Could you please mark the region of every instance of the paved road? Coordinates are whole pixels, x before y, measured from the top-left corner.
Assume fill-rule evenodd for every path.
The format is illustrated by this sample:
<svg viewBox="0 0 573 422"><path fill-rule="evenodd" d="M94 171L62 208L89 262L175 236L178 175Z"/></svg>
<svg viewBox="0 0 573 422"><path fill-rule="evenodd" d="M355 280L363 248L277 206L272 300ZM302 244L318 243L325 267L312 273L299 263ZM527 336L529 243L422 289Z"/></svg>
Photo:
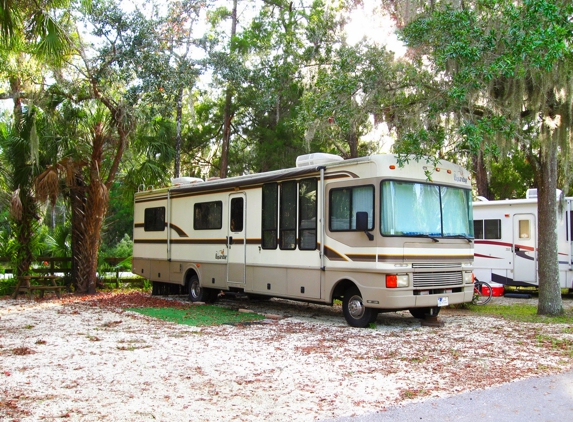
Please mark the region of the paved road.
<svg viewBox="0 0 573 422"><path fill-rule="evenodd" d="M415 403L389 409L383 412L355 417L347 417L329 420L333 422L374 422L387 421L400 422L404 421L439 422L451 421L460 422L490 421L501 422L560 422L573 421L573 370L559 375L532 378L507 384L493 388L460 394L452 397L441 399L433 399L419 403Z"/></svg>

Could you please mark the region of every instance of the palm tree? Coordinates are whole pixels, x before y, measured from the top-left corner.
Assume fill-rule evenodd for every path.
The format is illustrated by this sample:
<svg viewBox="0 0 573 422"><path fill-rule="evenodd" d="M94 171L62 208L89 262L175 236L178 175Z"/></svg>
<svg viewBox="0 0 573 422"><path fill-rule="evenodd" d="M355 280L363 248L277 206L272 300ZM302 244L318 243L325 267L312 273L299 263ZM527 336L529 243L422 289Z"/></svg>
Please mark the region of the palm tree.
<svg viewBox="0 0 573 422"><path fill-rule="evenodd" d="M14 248L10 248L11 256L16 268L16 275L28 275L36 250L36 243L39 220L38 206L33 193L33 180L38 171L38 137L36 129L37 110L33 107L20 113L19 117L10 128L6 126L0 135L0 144L3 162L7 168L6 177L8 187L12 193L10 204L10 224L12 236L15 240Z"/></svg>

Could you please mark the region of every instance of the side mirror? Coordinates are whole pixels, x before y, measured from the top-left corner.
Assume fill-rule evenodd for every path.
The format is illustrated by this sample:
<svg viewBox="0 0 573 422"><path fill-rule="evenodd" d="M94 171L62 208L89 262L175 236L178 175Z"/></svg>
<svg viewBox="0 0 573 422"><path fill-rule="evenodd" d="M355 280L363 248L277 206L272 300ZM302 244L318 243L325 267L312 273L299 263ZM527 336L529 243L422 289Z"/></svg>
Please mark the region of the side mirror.
<svg viewBox="0 0 573 422"><path fill-rule="evenodd" d="M363 211L361 211L356 213L356 229L359 231L364 231L370 241L374 241L374 236L370 233L368 231L368 213Z"/></svg>

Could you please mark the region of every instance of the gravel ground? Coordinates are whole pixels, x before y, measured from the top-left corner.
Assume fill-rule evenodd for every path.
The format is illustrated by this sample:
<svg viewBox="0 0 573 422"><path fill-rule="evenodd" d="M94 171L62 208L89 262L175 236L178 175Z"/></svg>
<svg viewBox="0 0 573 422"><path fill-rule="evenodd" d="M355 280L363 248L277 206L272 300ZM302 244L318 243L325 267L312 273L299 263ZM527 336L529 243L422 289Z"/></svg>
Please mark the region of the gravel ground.
<svg viewBox="0 0 573 422"><path fill-rule="evenodd" d="M258 301L222 299L221 306L249 309L274 316L256 324L196 328L152 319L121 308L162 302L141 292L117 295L101 294L94 297L67 296L62 299L28 300L0 299L0 419L10 421L60 420L81 421L167 421L312 421L384 411L397 405L448 396L540 375L559 373L572 368L573 332L570 326L511 322L498 318L480 316L462 309L443 309L439 316L442 326L424 326L406 312L380 314L375 329L357 329L346 326L340 308L278 300ZM494 298L493 303L525 302L519 299ZM566 299L564 305L570 309L573 301Z"/></svg>

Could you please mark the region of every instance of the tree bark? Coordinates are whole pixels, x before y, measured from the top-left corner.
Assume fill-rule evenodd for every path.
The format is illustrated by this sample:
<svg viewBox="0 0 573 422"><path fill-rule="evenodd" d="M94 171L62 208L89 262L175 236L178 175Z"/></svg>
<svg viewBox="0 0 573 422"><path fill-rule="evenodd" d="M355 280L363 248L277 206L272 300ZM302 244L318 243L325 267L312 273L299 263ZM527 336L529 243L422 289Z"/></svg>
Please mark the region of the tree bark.
<svg viewBox="0 0 573 422"><path fill-rule="evenodd" d="M82 221L76 225L76 230L78 246L75 262L77 266L77 286L78 292L92 294L96 293L98 254L101 236L101 230L107 209L109 199L107 187L103 180L101 172L104 148L106 139L103 130L103 123L97 121L94 125L91 156L89 166L89 184L83 189L78 191L82 196L78 203L79 207L83 205L83 211L76 210L78 217Z"/></svg>
<svg viewBox="0 0 573 422"><path fill-rule="evenodd" d="M220 167L220 178L227 178L228 168L228 157L230 144L231 130L231 122L233 117L232 108L232 89L229 83L226 93L224 113L223 130L222 145ZM230 51L232 52L235 50L234 45L234 38L236 34L237 20L237 0L233 0L232 21Z"/></svg>
<svg viewBox="0 0 573 422"><path fill-rule="evenodd" d="M14 173L13 177L16 181L13 187L14 191L19 190L19 197L21 209L20 219L12 218L13 228L17 243L15 258L17 265L15 275L28 275L33 261L33 254L31 242L36 234L34 229L38 208L31 189L32 180L24 178L17 177ZM22 136L22 130L24 126L23 117L23 105L21 97L22 82L19 77L10 77L10 83L11 97L14 103L13 112L13 117L18 135ZM30 155L29 150L26 157L22 156L18 157L18 162L12 164L16 166L27 165L26 162ZM19 171L22 169L15 169L12 171Z"/></svg>
<svg viewBox="0 0 573 422"><path fill-rule="evenodd" d="M472 154L472 160L473 168L475 176L476 183L477 195L490 199L489 194L489 189L487 175L487 169L486 169L483 157L483 153L481 150L476 154Z"/></svg>
<svg viewBox="0 0 573 422"><path fill-rule="evenodd" d="M557 131L545 134L546 142L541 142L541 158L539 168L540 183L538 189L538 233L544 233L539 237L538 254L539 297L537 314L541 315L556 316L563 313L561 292L559 280L558 245L557 222L557 199L556 195L557 183L557 171L558 163L557 154L558 146ZM541 130L549 131L548 127Z"/></svg>
<svg viewBox="0 0 573 422"><path fill-rule="evenodd" d="M180 88L178 92L177 104L176 117L176 130L175 153L174 176L176 178L180 177L181 148L181 144L182 121L183 88Z"/></svg>
<svg viewBox="0 0 573 422"><path fill-rule="evenodd" d="M350 154L350 158L357 158L358 156L358 137L355 131L353 129L348 135L347 139L349 147Z"/></svg>
<svg viewBox="0 0 573 422"><path fill-rule="evenodd" d="M80 168L73 168L72 183L73 184L70 188L71 218L71 252L72 258L71 267L71 275L74 291L78 292L83 291L79 284L79 266L82 261L82 257L80 254L82 242L80 240L83 236L81 226L82 228L86 205L85 200L85 196L83 193L85 186L82 174Z"/></svg>

